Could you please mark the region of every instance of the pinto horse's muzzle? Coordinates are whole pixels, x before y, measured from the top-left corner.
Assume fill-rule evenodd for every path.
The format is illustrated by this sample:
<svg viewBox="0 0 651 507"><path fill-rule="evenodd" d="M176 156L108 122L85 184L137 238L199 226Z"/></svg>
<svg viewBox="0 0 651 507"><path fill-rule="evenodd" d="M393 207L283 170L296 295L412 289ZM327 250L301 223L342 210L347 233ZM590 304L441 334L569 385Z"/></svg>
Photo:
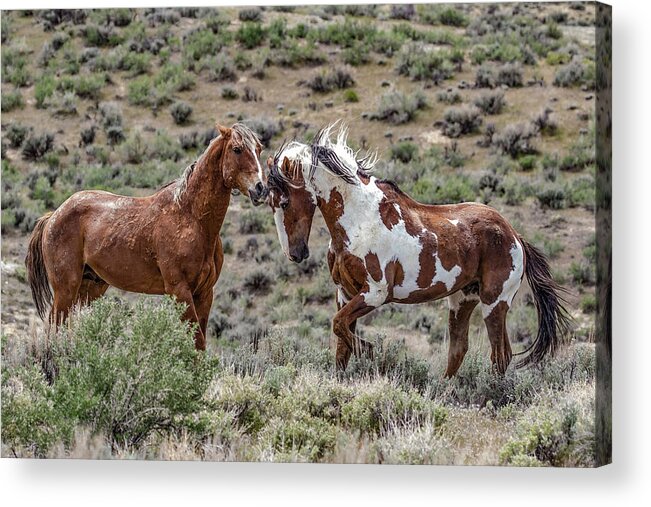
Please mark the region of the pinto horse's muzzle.
<svg viewBox="0 0 651 507"><path fill-rule="evenodd" d="M251 200L256 207L265 202L269 192L267 188L260 182L258 182L253 189L249 189L248 193Z"/></svg>
<svg viewBox="0 0 651 507"><path fill-rule="evenodd" d="M298 245L290 250L289 255L289 259L293 262L299 263L308 258L309 256L309 248L305 242L301 241Z"/></svg>

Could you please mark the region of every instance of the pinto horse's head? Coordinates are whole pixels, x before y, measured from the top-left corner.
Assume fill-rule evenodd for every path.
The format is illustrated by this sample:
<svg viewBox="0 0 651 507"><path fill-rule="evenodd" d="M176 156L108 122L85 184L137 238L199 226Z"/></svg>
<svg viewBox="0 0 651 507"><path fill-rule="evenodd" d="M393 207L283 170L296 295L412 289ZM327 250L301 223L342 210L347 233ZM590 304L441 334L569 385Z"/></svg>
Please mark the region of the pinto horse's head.
<svg viewBox="0 0 651 507"><path fill-rule="evenodd" d="M243 194L249 196L254 205L259 205L267 199L267 190L259 158L262 146L256 134L243 124L237 123L230 128L219 125L217 127L225 143L222 162L223 175L226 186L232 190L238 190Z"/></svg>
<svg viewBox="0 0 651 507"><path fill-rule="evenodd" d="M308 244L312 223L316 208L316 200L313 194L306 188L300 160L293 160L282 155L282 147L275 157L270 157L267 161L269 172L268 182L269 188L269 197L268 202L273 212L280 243L285 254L291 261L299 263L309 257L309 251Z"/></svg>

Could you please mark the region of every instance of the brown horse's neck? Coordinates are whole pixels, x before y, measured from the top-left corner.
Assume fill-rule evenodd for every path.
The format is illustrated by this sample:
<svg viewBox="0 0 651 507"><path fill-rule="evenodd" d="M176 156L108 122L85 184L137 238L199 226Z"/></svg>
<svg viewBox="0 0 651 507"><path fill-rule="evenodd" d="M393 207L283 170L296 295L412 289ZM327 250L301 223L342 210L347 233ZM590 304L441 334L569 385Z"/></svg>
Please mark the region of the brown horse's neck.
<svg viewBox="0 0 651 507"><path fill-rule="evenodd" d="M217 240L230 200L230 190L225 184L222 167L225 139L221 137L211 143L204 154L200 157L183 194L180 204L181 208L187 210L202 225L208 236L208 241L213 242Z"/></svg>

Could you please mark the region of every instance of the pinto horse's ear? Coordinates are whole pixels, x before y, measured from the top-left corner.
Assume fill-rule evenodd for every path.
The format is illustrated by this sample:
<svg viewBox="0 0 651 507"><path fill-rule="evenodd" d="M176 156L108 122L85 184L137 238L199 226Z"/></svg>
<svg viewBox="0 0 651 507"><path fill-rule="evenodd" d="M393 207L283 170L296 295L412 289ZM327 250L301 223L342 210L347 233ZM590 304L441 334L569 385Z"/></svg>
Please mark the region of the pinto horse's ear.
<svg viewBox="0 0 651 507"><path fill-rule="evenodd" d="M269 156L266 162L269 169L271 170L273 166L274 161L274 157L273 156Z"/></svg>
<svg viewBox="0 0 651 507"><path fill-rule="evenodd" d="M281 165L282 168L285 175L289 175L289 172L291 168L291 164L289 158L286 157L285 156Z"/></svg>
<svg viewBox="0 0 651 507"><path fill-rule="evenodd" d="M220 134L221 135L225 137L229 136L231 132L231 128L226 127L218 123L216 123L216 126Z"/></svg>

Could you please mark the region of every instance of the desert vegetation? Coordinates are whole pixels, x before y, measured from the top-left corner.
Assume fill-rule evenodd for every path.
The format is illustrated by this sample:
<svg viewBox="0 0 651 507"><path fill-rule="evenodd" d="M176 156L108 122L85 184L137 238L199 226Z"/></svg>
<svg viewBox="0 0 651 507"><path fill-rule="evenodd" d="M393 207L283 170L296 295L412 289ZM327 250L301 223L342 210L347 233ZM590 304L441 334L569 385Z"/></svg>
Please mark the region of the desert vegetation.
<svg viewBox="0 0 651 507"><path fill-rule="evenodd" d="M591 466L593 444L595 267L594 214L594 11L557 4L451 5L346 5L309 7L56 10L2 12L2 455L289 461ZM217 134L214 124L244 121L258 133L266 148L263 160L286 138L310 139L319 127L340 117L348 123L354 148L379 150L378 177L391 179L417 200L431 204L477 200L495 207L529 240L549 255L556 279L567 286L575 326L566 348L540 368L509 370L503 379L492 375L480 311L472 317L469 353L457 378L442 380L447 347L447 303L385 307L360 321L358 333L376 343L376 358L355 360L343 376L335 374L329 321L335 310L333 286L324 262L328 236L318 215L311 235L311 257L297 266L282 256L270 212L234 196L222 232L225 260L208 327L209 349L205 355L195 355L188 328L178 319L180 308L164 298L139 298L111 289L100 302L76 314L70 326L46 341L43 324L36 318L23 267L28 235L40 215L55 208L77 190L93 188L129 195L147 195L180 174ZM514 350L522 350L536 334L535 308L523 287L507 320Z"/></svg>

